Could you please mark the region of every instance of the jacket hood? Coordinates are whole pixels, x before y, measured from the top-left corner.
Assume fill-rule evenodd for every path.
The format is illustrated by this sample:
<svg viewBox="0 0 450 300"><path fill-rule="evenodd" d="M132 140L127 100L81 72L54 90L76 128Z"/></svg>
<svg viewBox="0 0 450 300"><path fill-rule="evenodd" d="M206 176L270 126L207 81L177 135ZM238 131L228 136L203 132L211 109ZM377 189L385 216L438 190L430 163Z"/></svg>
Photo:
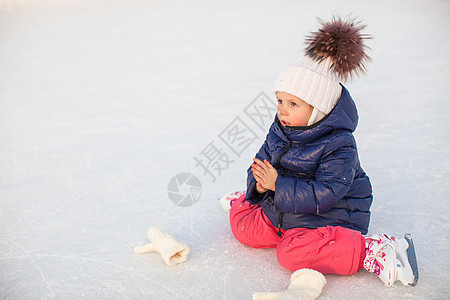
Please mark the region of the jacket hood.
<svg viewBox="0 0 450 300"><path fill-rule="evenodd" d="M347 89L341 84L342 88L341 96L333 110L320 121L310 126L282 126L276 114L275 120L270 129L283 140L287 142L293 142L306 143L316 139L334 130L347 130L354 132L357 126L358 120L358 115L356 106Z"/></svg>

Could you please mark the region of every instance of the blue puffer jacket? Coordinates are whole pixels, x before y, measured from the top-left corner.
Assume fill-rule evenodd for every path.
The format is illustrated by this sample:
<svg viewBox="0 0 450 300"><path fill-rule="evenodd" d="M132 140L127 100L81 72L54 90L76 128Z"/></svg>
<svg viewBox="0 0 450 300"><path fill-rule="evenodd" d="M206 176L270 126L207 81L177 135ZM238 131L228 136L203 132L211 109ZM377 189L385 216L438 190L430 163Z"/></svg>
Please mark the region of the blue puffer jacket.
<svg viewBox="0 0 450 300"><path fill-rule="evenodd" d="M264 143L255 157L261 160L267 159L278 170L278 176L275 187L275 192L271 191L260 194L256 191L256 182L250 167L248 171L246 199L253 204L260 204L265 214L274 226L285 230L293 228L316 228L329 225L334 226L340 226L360 231L366 235L370 219L370 208L372 201L372 189L369 179L361 167L359 161L356 143L352 133L356 129L358 118L356 106L348 91L342 86L342 94L335 108L323 119L317 123L308 127L283 127L276 116Z"/></svg>

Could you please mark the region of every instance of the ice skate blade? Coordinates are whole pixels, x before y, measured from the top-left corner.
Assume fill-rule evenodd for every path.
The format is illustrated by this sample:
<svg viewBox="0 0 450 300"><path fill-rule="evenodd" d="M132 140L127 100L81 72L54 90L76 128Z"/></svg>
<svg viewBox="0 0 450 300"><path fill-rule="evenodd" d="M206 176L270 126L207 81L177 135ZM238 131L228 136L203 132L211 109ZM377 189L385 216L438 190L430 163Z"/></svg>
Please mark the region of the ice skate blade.
<svg viewBox="0 0 450 300"><path fill-rule="evenodd" d="M397 240L396 253L397 258L396 261L396 279L400 281L405 285L416 286L418 279L418 273L417 262L415 254L415 251L411 236L407 233L404 238Z"/></svg>
<svg viewBox="0 0 450 300"><path fill-rule="evenodd" d="M419 278L419 274L418 269L417 260L415 252L414 244L412 238L410 234L405 234L405 239L408 243L408 247L407 251L408 259L410 265L414 276L414 282L408 284L411 286L416 286Z"/></svg>
<svg viewBox="0 0 450 300"><path fill-rule="evenodd" d="M417 263L415 256L414 246L410 235L406 233L405 237L396 241L396 280L400 281L405 285L416 286L418 278Z"/></svg>

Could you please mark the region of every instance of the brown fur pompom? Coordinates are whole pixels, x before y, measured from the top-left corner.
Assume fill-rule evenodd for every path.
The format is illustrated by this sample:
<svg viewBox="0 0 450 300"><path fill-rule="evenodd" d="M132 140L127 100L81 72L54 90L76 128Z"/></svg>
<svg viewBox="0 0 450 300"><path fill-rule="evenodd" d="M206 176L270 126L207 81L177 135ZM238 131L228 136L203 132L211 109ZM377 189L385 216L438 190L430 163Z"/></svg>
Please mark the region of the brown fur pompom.
<svg viewBox="0 0 450 300"><path fill-rule="evenodd" d="M340 80L344 81L355 76L365 73L366 67L366 63L372 60L364 51L369 48L364 44L364 40L372 38L368 35L360 33L366 26L362 25L353 18L348 17L344 19L334 16L330 22L326 22L321 19L317 19L322 26L317 32L313 32L305 39L308 45L305 51L306 55L317 61L321 61L325 59L330 59L332 63L331 69L336 72Z"/></svg>

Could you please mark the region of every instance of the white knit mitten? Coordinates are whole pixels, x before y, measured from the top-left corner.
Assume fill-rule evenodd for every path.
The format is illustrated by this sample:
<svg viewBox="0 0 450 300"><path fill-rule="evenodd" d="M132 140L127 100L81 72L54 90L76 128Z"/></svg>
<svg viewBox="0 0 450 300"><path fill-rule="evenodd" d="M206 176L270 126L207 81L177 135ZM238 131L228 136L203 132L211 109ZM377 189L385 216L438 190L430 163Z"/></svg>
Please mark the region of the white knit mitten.
<svg viewBox="0 0 450 300"><path fill-rule="evenodd" d="M135 252L140 254L150 252L159 252L162 258L168 266L173 266L186 261L188 253L191 251L188 245L182 242L178 242L174 237L168 234L163 230L153 226L147 230L147 235L151 243L144 246L136 247L134 249Z"/></svg>
<svg viewBox="0 0 450 300"><path fill-rule="evenodd" d="M283 291L278 292L264 293L254 293L252 299L255 300L313 300L319 297L326 282L324 275L317 271L310 269L300 269L296 271L292 274L290 279L290 283L287 289Z"/></svg>

